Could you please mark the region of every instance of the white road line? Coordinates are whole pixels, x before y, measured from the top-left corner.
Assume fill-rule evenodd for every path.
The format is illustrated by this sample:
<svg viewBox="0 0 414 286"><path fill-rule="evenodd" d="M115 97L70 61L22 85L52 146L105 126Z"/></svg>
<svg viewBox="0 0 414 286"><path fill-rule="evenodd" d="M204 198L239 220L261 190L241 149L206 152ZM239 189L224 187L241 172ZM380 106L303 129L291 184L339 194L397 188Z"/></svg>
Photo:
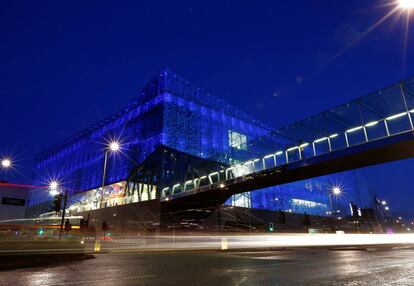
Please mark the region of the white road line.
<svg viewBox="0 0 414 286"><path fill-rule="evenodd" d="M123 277L109 278L90 280L81 280L66 282L57 283L47 284L43 284L46 285L74 285L89 283L105 282L112 281L116 281L133 279L142 278L153 278L157 276L158 275L142 275L140 276L135 276Z"/></svg>

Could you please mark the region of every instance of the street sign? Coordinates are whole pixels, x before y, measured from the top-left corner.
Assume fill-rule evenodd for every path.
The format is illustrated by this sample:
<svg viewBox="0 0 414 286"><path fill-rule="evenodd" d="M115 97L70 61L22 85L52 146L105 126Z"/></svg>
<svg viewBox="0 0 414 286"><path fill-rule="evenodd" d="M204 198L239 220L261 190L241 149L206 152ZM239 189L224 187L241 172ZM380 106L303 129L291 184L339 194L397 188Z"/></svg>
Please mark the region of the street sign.
<svg viewBox="0 0 414 286"><path fill-rule="evenodd" d="M9 205L21 206L25 206L26 201L25 199L11 198L7 197L3 197L2 200L2 204Z"/></svg>

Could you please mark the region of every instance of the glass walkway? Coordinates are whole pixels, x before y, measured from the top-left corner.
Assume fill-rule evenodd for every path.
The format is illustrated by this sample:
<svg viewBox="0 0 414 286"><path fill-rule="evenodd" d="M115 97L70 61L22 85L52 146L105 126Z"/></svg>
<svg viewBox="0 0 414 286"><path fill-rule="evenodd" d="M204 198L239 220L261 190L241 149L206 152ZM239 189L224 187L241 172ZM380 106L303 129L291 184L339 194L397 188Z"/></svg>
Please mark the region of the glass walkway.
<svg viewBox="0 0 414 286"><path fill-rule="evenodd" d="M307 159L320 156L361 145L385 139L414 130L413 120L414 114L414 78L409 78L392 85L313 116L271 132L266 138L259 138L248 145L251 150L269 150L269 146L265 148L259 148L270 138L275 138L274 142L285 142L271 145L272 152L256 151L255 156L244 162L183 182L178 182L174 185L162 189L162 201L167 201L173 199L177 196L189 195L200 189L220 189L260 172L273 169L286 167L290 164Z"/></svg>

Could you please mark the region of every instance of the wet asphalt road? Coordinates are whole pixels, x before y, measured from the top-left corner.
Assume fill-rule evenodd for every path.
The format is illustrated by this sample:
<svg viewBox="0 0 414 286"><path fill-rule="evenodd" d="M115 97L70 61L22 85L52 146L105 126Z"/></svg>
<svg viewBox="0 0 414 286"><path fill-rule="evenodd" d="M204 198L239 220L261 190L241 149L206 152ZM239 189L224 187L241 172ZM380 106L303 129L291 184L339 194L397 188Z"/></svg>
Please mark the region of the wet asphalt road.
<svg viewBox="0 0 414 286"><path fill-rule="evenodd" d="M414 285L414 249L408 249L392 250L358 251L346 251L308 250L259 252L168 252L122 253L100 254L88 260L70 262L53 266L20 269L0 272L0 285L144 285L286 285Z"/></svg>

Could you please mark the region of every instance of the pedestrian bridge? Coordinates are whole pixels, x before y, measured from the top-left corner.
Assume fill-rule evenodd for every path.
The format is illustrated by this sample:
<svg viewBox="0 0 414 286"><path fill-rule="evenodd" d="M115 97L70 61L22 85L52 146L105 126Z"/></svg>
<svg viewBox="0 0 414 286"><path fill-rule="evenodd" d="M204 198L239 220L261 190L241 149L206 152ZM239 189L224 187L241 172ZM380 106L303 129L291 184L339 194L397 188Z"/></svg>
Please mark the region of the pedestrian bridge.
<svg viewBox="0 0 414 286"><path fill-rule="evenodd" d="M300 121L279 129L262 138L258 138L248 145L249 159L245 162L212 172L162 189L161 202L167 202L171 200L182 201L194 201L197 197L204 200L212 200L223 201L231 195L295 181L386 162L408 158L414 156L414 127L413 123L414 111L414 78L410 78L377 91Z"/></svg>

